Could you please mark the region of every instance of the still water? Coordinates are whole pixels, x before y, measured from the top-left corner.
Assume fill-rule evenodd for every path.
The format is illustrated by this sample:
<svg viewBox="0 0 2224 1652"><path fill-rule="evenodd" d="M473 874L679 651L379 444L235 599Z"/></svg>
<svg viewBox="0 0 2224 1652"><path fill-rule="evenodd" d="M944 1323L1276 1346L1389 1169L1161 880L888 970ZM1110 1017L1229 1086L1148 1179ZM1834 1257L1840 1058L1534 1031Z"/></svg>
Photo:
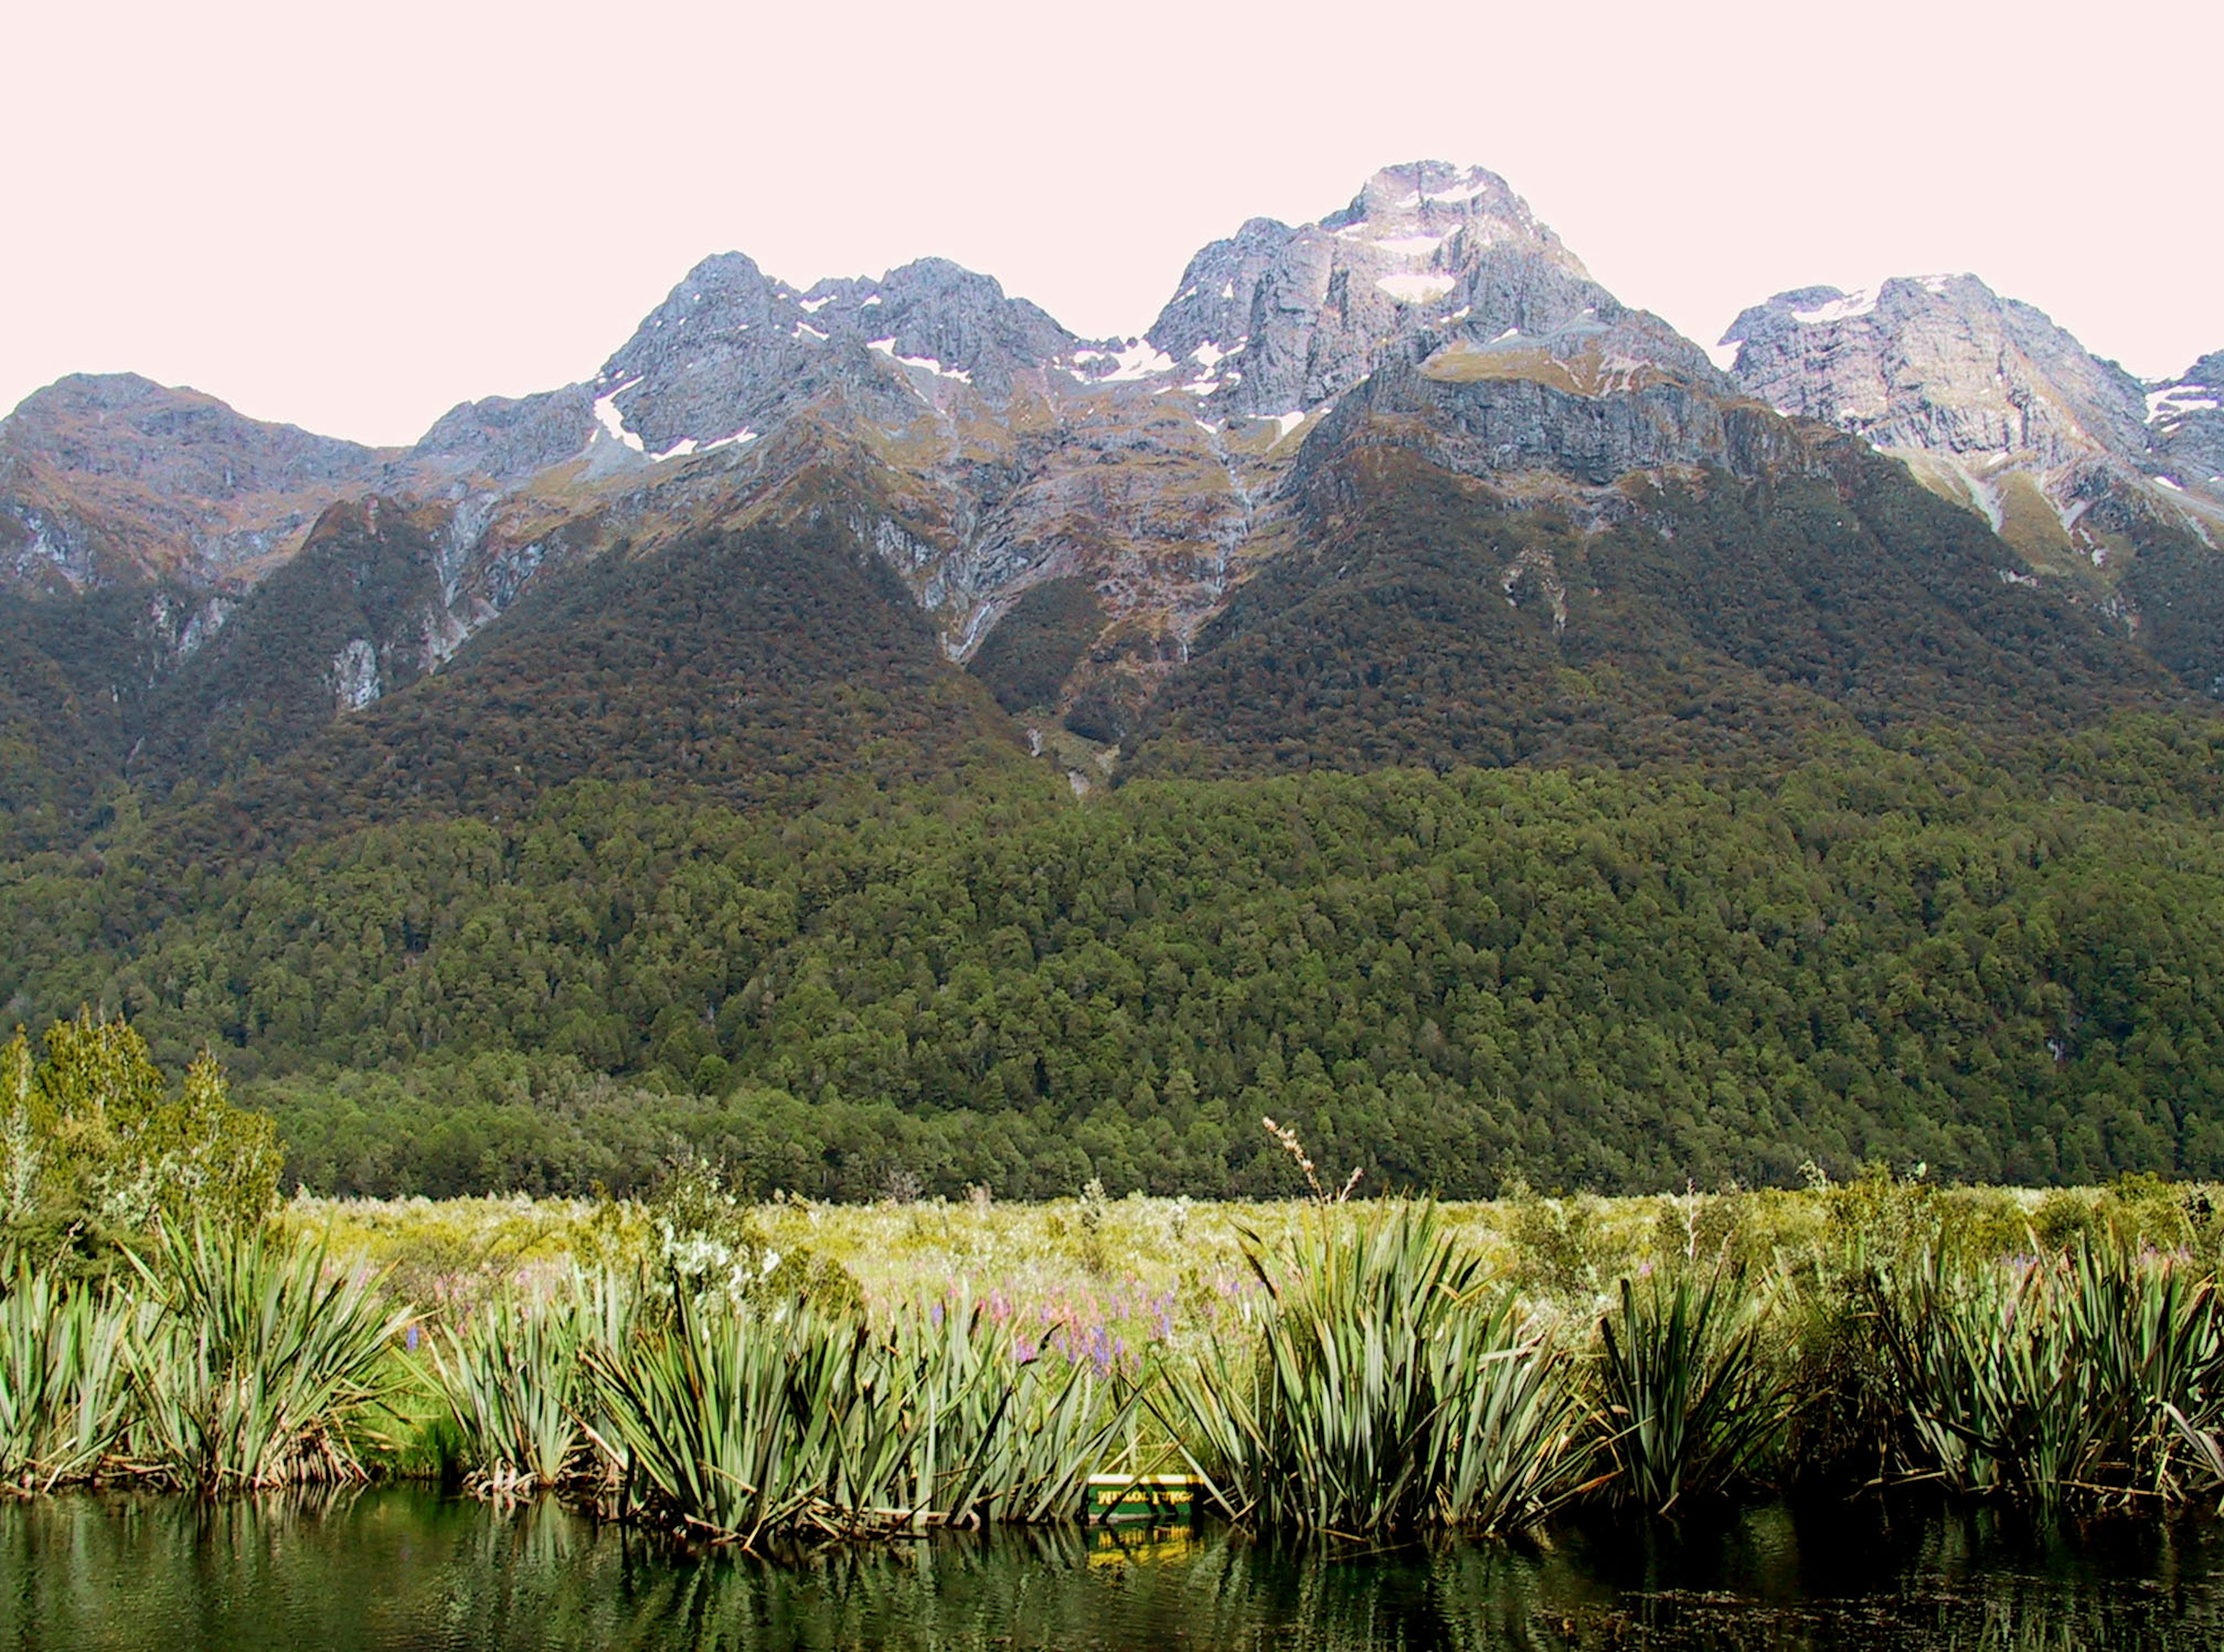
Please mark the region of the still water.
<svg viewBox="0 0 2224 1652"><path fill-rule="evenodd" d="M939 1539L886 1549L819 1554L789 1565L686 1553L546 1504L504 1513L417 1489L381 1489L318 1499L197 1505L183 1499L88 1496L0 1504L0 1649L259 1652L263 1649L757 1649L890 1648L908 1652L1164 1647L1222 1652L1270 1648L1357 1649L2204 1649L2224 1645L2224 1527L2206 1521L2132 1522L2040 1531L1987 1515L1763 1509L1706 1529L1597 1526L1522 1548L1447 1542L1386 1550L1252 1542L1216 1529L1109 1538L1070 1531Z"/></svg>

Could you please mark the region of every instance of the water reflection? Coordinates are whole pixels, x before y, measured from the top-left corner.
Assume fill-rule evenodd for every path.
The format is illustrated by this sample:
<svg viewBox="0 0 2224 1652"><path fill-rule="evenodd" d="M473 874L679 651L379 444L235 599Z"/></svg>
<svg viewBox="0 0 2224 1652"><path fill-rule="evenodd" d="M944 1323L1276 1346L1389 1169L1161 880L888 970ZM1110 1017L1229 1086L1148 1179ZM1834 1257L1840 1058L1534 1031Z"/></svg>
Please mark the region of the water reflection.
<svg viewBox="0 0 2224 1652"><path fill-rule="evenodd" d="M1268 1647L1485 1650L1978 1648L1997 1652L2099 1647L2166 1652L2224 1643L2224 1545L2215 1525L2194 1522L2037 1529L1984 1515L1766 1509L1713 1528L1592 1525L1526 1548L1446 1542L1385 1551L1251 1542L1215 1529L1096 1539L1066 1529L816 1554L780 1564L731 1554L692 1555L544 1503L504 1513L407 1489L205 1505L169 1498L84 1496L0 1506L0 1646L21 1649L698 1649L736 1652L870 1647L907 1652L1176 1647L1234 1652Z"/></svg>

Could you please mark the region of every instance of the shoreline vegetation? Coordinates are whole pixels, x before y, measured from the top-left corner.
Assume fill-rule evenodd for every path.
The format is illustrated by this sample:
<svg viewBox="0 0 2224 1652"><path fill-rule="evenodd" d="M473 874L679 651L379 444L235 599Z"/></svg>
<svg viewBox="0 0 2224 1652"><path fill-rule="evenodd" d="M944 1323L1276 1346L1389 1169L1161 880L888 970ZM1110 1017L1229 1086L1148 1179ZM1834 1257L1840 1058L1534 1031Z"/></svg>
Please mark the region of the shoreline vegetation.
<svg viewBox="0 0 2224 1652"><path fill-rule="evenodd" d="M856 1207L744 1203L697 1163L647 1201L294 1200L262 1225L171 1227L95 1266L18 1251L0 1284L0 1479L16 1494L127 1482L199 1494L384 1478L441 1479L501 1503L546 1493L689 1540L763 1549L960 1526L1079 1520L1086 1477L1099 1471L1190 1474L1206 1512L1255 1529L1380 1538L1443 1528L1504 1535L1585 1509L1642 1520L1772 1497L1861 1498L1902 1487L2050 1513L2151 1515L2224 1498L2224 1317L2215 1287L2224 1239L2214 1190L2132 1177L2105 1189L2044 1192L1948 1187L1883 1173L1804 1190L1466 1203L1329 1196L1244 1205L1083 1194L1033 1205L974 1198Z"/></svg>
<svg viewBox="0 0 2224 1652"><path fill-rule="evenodd" d="M679 1158L641 1199L279 1200L270 1121L231 1104L213 1062L194 1062L176 1094L131 1027L82 1014L0 1050L0 1486L28 1497L73 1485L133 1484L203 1497L384 1478L437 1479L502 1503L552 1493L622 1523L754 1551L966 1527L1079 1521L1092 1474L1184 1476L1207 1513L1257 1530L1392 1540L1432 1529L1507 1535L1588 1510L1638 1521L1775 1497L1860 1498L1906 1487L2054 1514L2151 1514L2224 1499L2224 1214L2215 1187L2128 1175L2103 1188L2038 1192L1937 1183L1922 1166L1789 1189L1547 1198L1518 1184L1487 1203L1358 1194L1364 1176L1321 1172L1292 1126L1260 1121L1299 1198L1242 1203L1109 1195L1097 1180L1056 1201L892 1197L871 1205L745 1198L721 1163Z"/></svg>

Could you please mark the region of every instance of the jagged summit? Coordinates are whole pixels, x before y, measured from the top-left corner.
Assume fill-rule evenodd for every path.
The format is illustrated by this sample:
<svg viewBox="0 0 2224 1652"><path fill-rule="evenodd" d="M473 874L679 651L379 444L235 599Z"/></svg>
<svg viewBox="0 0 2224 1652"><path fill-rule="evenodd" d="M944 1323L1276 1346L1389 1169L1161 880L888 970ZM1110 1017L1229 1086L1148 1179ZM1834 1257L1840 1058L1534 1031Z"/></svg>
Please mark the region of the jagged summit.
<svg viewBox="0 0 2224 1652"><path fill-rule="evenodd" d="M917 385L917 375L974 387L993 399L1008 395L1016 375L1044 367L1078 341L1037 306L1008 297L994 279L939 258L921 259L872 278L825 280L805 292L768 276L746 255L728 252L700 262L603 368L593 382L597 418L610 448L666 457L757 439L780 415L836 382L882 392Z"/></svg>
<svg viewBox="0 0 2224 1652"><path fill-rule="evenodd" d="M1310 411L1361 381L1391 346L1420 356L1449 344L1491 344L1522 336L1533 344L1572 327L1612 326L1633 313L1607 292L1501 177L1482 168L1425 161L1387 167L1372 175L1349 205L1311 224L1291 228L1271 219L1251 219L1234 236L1207 245L1189 263L1178 292L1146 336L1191 390L1224 413L1273 417ZM1699 353L1656 323L1643 352L1683 373L1712 376Z"/></svg>
<svg viewBox="0 0 2224 1652"><path fill-rule="evenodd" d="M1386 167L1373 173L1347 207L1320 220L1320 227L1333 230L1360 230L1379 236L1406 230L1444 235L1460 232L1484 242L1520 242L1550 249L1572 273L1588 279L1588 272L1502 177L1478 166L1461 166L1431 159Z"/></svg>

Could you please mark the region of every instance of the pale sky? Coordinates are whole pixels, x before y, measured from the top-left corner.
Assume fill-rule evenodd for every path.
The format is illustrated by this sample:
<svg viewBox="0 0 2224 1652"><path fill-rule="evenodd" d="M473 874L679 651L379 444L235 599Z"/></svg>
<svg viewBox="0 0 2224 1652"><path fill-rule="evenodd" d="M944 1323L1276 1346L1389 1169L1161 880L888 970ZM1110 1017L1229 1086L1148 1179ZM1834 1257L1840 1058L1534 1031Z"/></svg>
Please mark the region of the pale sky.
<svg viewBox="0 0 2224 1652"><path fill-rule="evenodd" d="M1710 344L1739 309L1788 287L1964 269L2031 303L2141 376L2174 373L2224 343L2224 242L2212 83L2224 55L2224 4L2205 0L2062 6L2038 0L1891 0L1828 5L1777 0L1225 6L1133 0L1115 3L577 4L569 0L381 0L381 3L1 0L10 153L0 268L0 409L65 372L127 370L212 392L252 415L372 442L407 443L459 400L544 388L591 375L699 256L735 249L798 285L939 254L990 274L1084 335L1134 334L1149 324L1195 248L1259 214L1302 223L1341 206L1376 166L1430 156L1503 173L1611 290Z"/></svg>

